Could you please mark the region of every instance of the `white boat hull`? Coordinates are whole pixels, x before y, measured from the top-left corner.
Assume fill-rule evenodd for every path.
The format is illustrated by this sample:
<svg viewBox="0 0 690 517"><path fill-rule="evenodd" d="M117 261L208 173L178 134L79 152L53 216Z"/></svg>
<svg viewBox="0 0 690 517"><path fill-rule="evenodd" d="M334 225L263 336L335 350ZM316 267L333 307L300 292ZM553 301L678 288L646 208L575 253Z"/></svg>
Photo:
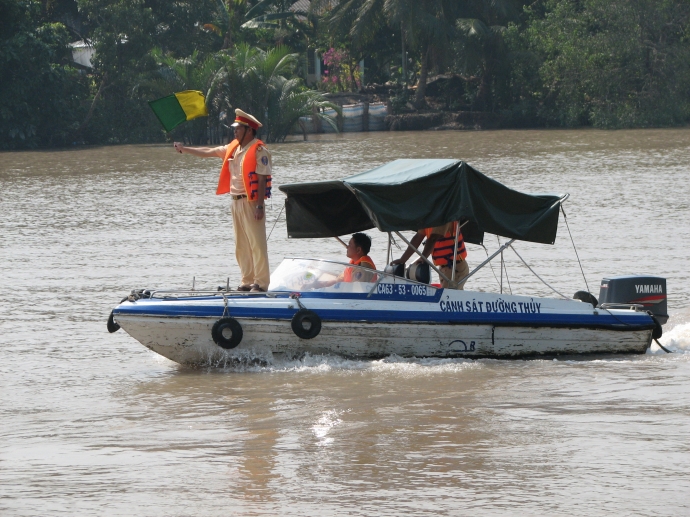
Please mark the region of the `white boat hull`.
<svg viewBox="0 0 690 517"><path fill-rule="evenodd" d="M217 345L211 337L211 329L218 318L203 318L121 315L117 320L125 331L149 349L179 364L216 364L236 360L261 360L270 361L273 354L336 354L347 357L378 358L394 354L403 357L484 357L509 358L545 355L610 353L644 353L650 344L652 330L633 330L627 331L585 328L559 327L498 326L486 324L370 323L360 321L336 322L324 321L319 335L312 339L301 339L292 332L289 320L237 318L243 329L243 339L235 349L227 350Z"/></svg>
<svg viewBox="0 0 690 517"><path fill-rule="evenodd" d="M271 278L275 285L266 293L196 293L178 295L171 291L125 301L113 310L113 318L124 330L151 350L180 364L219 364L229 360L253 359L270 361L274 354L334 354L356 358L378 358L393 355L404 357L488 357L503 358L566 354L619 353L644 353L650 343L655 321L645 312L596 308L580 301L442 289L378 272L378 282L337 282L324 287L314 287L316 278L336 278L337 272L326 272L331 263L287 258ZM217 328L214 339L213 327L222 320ZM295 290L305 284L313 287Z"/></svg>

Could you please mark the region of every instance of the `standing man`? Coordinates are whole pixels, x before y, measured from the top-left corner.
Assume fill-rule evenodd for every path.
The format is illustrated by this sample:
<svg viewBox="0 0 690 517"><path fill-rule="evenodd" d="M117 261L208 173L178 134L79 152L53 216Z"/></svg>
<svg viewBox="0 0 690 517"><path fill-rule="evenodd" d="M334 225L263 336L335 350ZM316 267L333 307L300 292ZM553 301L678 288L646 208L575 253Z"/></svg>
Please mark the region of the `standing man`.
<svg viewBox="0 0 690 517"><path fill-rule="evenodd" d="M427 258L431 252L433 261L440 271L450 279L452 275L453 254L455 247L455 233L457 226L457 222L436 227L419 230L410 242L417 249L426 236L426 242L422 254ZM469 267L466 261L467 253L461 230L458 234L458 249L456 257L455 276L455 282L459 281L469 274ZM404 264L415 251L409 246L400 258L393 261L392 264ZM443 288L453 288L446 280L439 278ZM457 289L463 290L465 282L458 285ZM424 263L423 259L419 258L416 263Z"/></svg>
<svg viewBox="0 0 690 517"><path fill-rule="evenodd" d="M229 193L231 197L231 207L236 249L236 258L242 275L241 284L236 288L240 291L265 292L270 282L270 274L267 249L264 200L271 196L271 178L272 166L271 155L262 141L256 138L257 129L263 126L256 118L236 108L236 118L233 124L235 139L227 145L213 148L209 147L187 147L178 141L173 144L177 152L190 154L200 157L217 157L223 159L216 195Z"/></svg>

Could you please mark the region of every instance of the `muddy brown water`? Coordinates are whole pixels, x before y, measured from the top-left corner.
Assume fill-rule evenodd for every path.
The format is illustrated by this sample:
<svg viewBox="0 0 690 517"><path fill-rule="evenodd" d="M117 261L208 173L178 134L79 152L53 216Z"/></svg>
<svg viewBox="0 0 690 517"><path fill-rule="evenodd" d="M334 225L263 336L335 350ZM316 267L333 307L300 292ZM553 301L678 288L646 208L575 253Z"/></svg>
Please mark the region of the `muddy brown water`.
<svg viewBox="0 0 690 517"><path fill-rule="evenodd" d="M127 146L0 154L0 427L0 515L208 516L239 515L690 515L690 250L689 197L690 129L679 130L422 132L328 135L271 146L275 165L274 184L344 177L399 158L459 158L519 191L571 193L564 207L586 278L585 284L562 216L555 246L517 244L520 254L555 288L569 295L587 285L596 293L602 276L650 273L668 278L670 320L661 341L673 354L654 349L642 356L579 357L523 361L400 359L358 361L332 357L309 357L270 365L219 369L186 369L150 352L123 332L108 335L105 324L109 311L131 288L208 287L238 282L227 198L214 195L219 162L175 154L170 146ZM343 248L333 240L287 240L279 190L267 210L271 267L287 255L343 259ZM508 278L513 293L548 296L553 294L510 254L506 254ZM499 287L490 267L469 281L467 289L496 291ZM373 259L382 266L386 251L385 237L373 230ZM483 248L469 245L470 266L487 257ZM486 236L488 253L499 246L495 237Z"/></svg>

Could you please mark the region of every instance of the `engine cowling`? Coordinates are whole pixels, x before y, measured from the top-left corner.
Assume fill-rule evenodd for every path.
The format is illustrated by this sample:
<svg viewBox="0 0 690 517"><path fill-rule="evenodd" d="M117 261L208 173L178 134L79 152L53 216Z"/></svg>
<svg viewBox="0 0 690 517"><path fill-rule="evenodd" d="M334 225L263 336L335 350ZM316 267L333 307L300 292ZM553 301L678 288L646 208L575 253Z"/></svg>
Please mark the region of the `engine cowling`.
<svg viewBox="0 0 690 517"><path fill-rule="evenodd" d="M601 282L599 300L600 306L604 304L633 304L640 305L646 310L651 311L661 324L665 324L668 320L666 278L651 276L616 276L618 277L603 278Z"/></svg>

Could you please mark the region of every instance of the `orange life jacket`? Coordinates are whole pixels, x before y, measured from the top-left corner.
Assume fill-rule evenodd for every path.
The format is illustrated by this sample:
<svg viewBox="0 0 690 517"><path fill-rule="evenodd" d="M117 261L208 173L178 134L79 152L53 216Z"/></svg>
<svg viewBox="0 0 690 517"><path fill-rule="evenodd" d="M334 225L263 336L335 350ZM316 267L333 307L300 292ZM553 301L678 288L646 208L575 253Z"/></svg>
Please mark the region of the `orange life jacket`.
<svg viewBox="0 0 690 517"><path fill-rule="evenodd" d="M258 176L256 172L257 159L256 154L259 145L265 145L260 139L246 151L240 164L243 180L244 187L249 200L255 200L258 196ZM233 156L236 150L239 146L239 142L235 139L228 145L226 153L220 173L216 195L226 194L230 192L230 178L229 161ZM266 175L265 199L271 197L271 175Z"/></svg>
<svg viewBox="0 0 690 517"><path fill-rule="evenodd" d="M343 279L344 282L348 282L359 281L359 280L365 272L357 268L351 268L349 267L345 269ZM363 266L362 262L369 264L372 270L375 270L376 268L371 258L367 256L364 256L356 260L351 260L349 264Z"/></svg>
<svg viewBox="0 0 690 517"><path fill-rule="evenodd" d="M457 226L457 222L455 222L451 231L446 233L443 237L441 237L435 242L432 254L432 258L435 265L451 267L453 260L453 256L455 245L455 233ZM467 254L461 230L458 233L458 244L457 263L465 259ZM425 233L428 240L432 233L432 228L426 228Z"/></svg>

